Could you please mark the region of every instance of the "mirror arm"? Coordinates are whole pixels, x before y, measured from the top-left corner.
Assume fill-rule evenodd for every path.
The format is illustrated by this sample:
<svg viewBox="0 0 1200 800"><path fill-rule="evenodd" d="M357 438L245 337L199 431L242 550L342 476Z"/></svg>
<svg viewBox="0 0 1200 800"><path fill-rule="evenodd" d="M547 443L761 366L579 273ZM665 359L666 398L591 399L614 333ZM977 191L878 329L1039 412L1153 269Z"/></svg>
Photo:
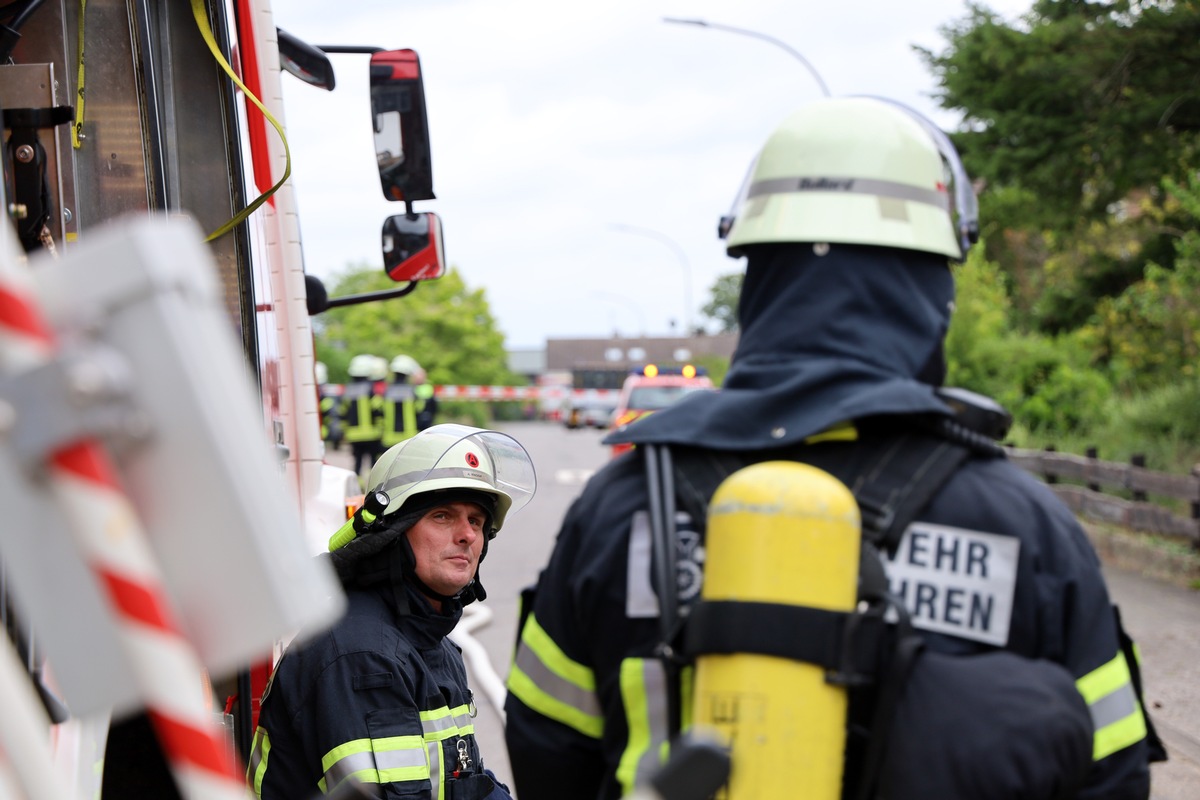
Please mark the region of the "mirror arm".
<svg viewBox="0 0 1200 800"><path fill-rule="evenodd" d="M380 300L402 297L408 295L417 288L418 281L410 281L407 285L401 288L346 296L329 299L325 305L326 309L330 308L353 305Z"/></svg>
<svg viewBox="0 0 1200 800"><path fill-rule="evenodd" d="M313 45L318 49L326 53L333 54L371 54L385 50L386 48L370 46L338 45Z"/></svg>

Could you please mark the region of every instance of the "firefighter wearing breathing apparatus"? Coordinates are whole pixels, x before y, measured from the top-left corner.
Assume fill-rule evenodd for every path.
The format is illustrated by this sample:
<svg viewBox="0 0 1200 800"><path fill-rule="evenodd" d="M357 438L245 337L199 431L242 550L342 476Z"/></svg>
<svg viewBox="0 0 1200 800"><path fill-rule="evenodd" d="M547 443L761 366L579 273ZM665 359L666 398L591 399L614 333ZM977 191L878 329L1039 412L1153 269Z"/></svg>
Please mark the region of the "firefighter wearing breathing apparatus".
<svg viewBox="0 0 1200 800"><path fill-rule="evenodd" d="M446 638L462 615L464 605L485 597L478 570L490 543L508 519L528 502L535 490L534 468L524 448L507 434L452 424L437 425L386 451L371 470L368 496L379 502L370 515L332 536L329 556L347 594L348 612L331 629L289 648L280 661L265 693L247 775L260 798L304 798L330 792L350 777L373 786L374 796L436 800L508 800L508 791L486 770L474 734L474 704L459 649Z"/></svg>
<svg viewBox="0 0 1200 800"><path fill-rule="evenodd" d="M638 446L594 475L567 514L548 563L528 593L508 686L506 736L520 799L614 800L646 784L661 768L678 735L701 717L738 725L727 800L829 796L810 791L809 771L830 768L806 761L811 730L784 730L759 711L798 701L796 681L755 678L736 665L764 655L814 666L847 701L832 724L845 738L831 786L843 798L1147 798L1150 759L1164 756L1141 705L1138 663L1107 593L1096 557L1075 517L1045 487L1008 462L994 441L1007 431L1006 413L988 399L945 387L943 343L955 299L952 267L978 235L974 193L949 139L915 111L881 98L834 98L807 104L786 119L761 148L733 211L720 225L730 254L748 260L739 307L740 341L722 389L691 396L606 438ZM807 513L836 532L814 542L815 552L855 536L848 601L838 606L805 586L781 589L792 605L723 593L729 583L808 583L816 579L772 573L812 559L779 535L811 536L807 523L780 521L778 515ZM762 501L764 478L743 479L760 467L779 477L777 462L821 476L824 498L800 502L794 488L779 493L787 502ZM753 742L791 742L795 758L756 764ZM707 664L721 658L743 682L714 690ZM771 774L768 793L740 793L739 776ZM745 509L761 515L752 527L731 519ZM838 490L857 501L838 513Z"/></svg>

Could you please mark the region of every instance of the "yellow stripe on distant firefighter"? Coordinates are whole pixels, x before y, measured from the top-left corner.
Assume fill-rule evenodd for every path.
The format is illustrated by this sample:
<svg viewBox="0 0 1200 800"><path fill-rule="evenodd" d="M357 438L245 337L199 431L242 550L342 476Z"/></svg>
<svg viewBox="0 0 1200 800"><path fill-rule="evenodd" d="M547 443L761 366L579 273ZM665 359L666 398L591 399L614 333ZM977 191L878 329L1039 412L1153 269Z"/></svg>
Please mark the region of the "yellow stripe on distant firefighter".
<svg viewBox="0 0 1200 800"><path fill-rule="evenodd" d="M538 713L562 723L592 738L601 738L604 726L593 671L566 656L531 614L525 624L506 686L513 695Z"/></svg>
<svg viewBox="0 0 1200 800"><path fill-rule="evenodd" d="M1094 727L1094 741L1093 758L1097 761L1145 738L1147 733L1143 711L1138 702L1132 682L1128 664L1123 653L1119 652L1112 660L1077 680L1075 686L1088 704Z"/></svg>

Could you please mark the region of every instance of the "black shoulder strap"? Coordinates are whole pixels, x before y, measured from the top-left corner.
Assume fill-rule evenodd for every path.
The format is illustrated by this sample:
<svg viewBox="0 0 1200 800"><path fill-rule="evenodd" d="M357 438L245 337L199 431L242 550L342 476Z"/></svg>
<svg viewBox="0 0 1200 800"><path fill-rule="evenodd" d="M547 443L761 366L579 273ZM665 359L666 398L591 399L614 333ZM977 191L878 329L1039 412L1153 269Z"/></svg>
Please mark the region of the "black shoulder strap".
<svg viewBox="0 0 1200 800"><path fill-rule="evenodd" d="M857 443L829 442L802 445L774 452L744 453L715 452L693 448L663 449L646 463L657 465L660 478L651 480L651 491L668 489L661 477L664 468L674 474L674 496L704 534L709 501L720 483L739 469L764 460L788 460L807 463L827 471L847 485L860 507L864 545L860 566L860 598L873 601L880 610L895 600L887 596L887 580L879 552L894 554L906 529L964 462L976 454L993 457L1004 454L993 442L960 426L951 419L908 419L881 429L866 424ZM813 609L745 609L743 604L700 603L691 612L682 648L689 655L708 652L760 652L824 665L832 678L852 686L873 673L872 665L880 663L882 610L877 615L818 613ZM911 631L905 611L897 607L903 634L894 637L887 672L874 677L880 681L869 726L871 732L887 730L905 683L924 641ZM868 800L876 795L886 748L885 736L869 735L857 778L857 800ZM786 644L778 645L778 630L805 631L803 636L783 637ZM657 552L674 552L672 539L666 538ZM666 532L661 525L651 535L663 536ZM790 617L774 619L785 611Z"/></svg>
<svg viewBox="0 0 1200 800"><path fill-rule="evenodd" d="M673 449L676 494L681 507L703 528L709 499L723 480L738 469L760 461L781 459L807 463L830 472L850 488L860 507L864 537L882 550L894 552L908 526L963 463L979 450L978 443L917 428L910 428L869 437L851 446L844 443L825 443L802 446L774 452L744 453L720 452L686 448Z"/></svg>

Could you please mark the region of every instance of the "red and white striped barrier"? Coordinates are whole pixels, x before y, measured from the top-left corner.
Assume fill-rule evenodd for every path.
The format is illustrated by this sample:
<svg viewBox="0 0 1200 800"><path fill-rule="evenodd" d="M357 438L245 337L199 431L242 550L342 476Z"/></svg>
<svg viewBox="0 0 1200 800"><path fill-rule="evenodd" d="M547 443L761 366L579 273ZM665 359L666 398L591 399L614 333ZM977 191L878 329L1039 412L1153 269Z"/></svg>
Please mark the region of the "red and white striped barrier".
<svg viewBox="0 0 1200 800"><path fill-rule="evenodd" d="M505 401L522 401L571 400L577 402L588 402L595 401L616 403L620 394L620 389L575 389L570 387L554 386L463 385L462 385L434 385L435 398L449 400L464 400L494 402ZM341 384L327 384L322 388L328 395L341 396L346 388ZM386 382L379 385L386 387Z"/></svg>
<svg viewBox="0 0 1200 800"><path fill-rule="evenodd" d="M611 389L574 389L567 387L476 385L438 385L434 387L435 395L438 399L491 401L538 400L610 401L616 403L621 390Z"/></svg>
<svg viewBox="0 0 1200 800"><path fill-rule="evenodd" d="M177 625L155 560L139 520L120 487L115 472L102 448L93 440L79 440L63 447L49 457L49 487L81 554L110 603L119 636L149 716L181 794L189 800L249 798L249 791L228 753L219 727L213 723L203 670L196 653ZM0 368L19 373L50 361L55 351L55 339L31 299L33 295L10 259L0 259Z"/></svg>

